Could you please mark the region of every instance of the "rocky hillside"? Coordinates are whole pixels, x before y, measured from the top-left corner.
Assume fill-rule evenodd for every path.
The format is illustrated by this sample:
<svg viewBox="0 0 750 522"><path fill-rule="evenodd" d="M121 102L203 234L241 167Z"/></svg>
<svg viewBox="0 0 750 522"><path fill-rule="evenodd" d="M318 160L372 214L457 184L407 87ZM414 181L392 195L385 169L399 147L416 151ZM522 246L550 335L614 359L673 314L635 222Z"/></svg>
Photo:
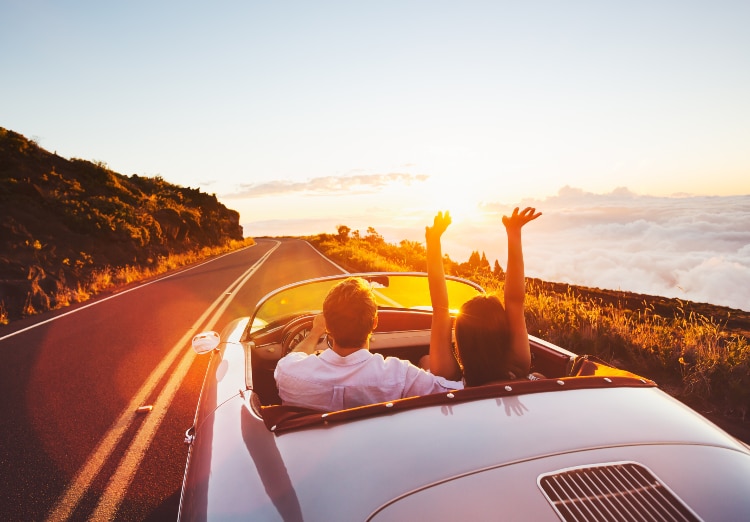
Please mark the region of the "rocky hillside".
<svg viewBox="0 0 750 522"><path fill-rule="evenodd" d="M214 195L168 183L159 177L125 176L109 170L104 164L77 159L68 160L46 151L18 133L0 127L0 311L10 320L20 317L29 310L39 311L54 308L56 297L63 288L73 288L97 269L125 266L148 267L164 256L194 251L206 246L213 247L244 238L238 213L222 205Z"/></svg>

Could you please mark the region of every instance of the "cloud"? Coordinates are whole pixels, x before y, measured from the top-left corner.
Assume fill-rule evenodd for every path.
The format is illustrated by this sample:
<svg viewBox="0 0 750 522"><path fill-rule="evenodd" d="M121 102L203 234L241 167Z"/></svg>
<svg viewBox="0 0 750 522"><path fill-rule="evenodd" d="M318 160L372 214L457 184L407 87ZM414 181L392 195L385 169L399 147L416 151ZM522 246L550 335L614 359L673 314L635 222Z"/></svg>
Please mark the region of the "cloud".
<svg viewBox="0 0 750 522"><path fill-rule="evenodd" d="M396 184L409 185L426 181L430 176L402 173L390 173L386 174L367 174L343 176L329 176L314 178L301 182L297 181L283 180L260 183L241 184L236 192L223 196L227 198L249 198L286 195L303 193L317 195L334 195L338 193L350 194L355 193L373 193L389 185Z"/></svg>
<svg viewBox="0 0 750 522"><path fill-rule="evenodd" d="M544 212L543 218L528 226L524 233L527 272L543 279L699 301L750 310L750 196L712 197L683 196L663 197L640 196L621 188L609 194L593 194L565 187L557 196L533 203Z"/></svg>
<svg viewBox="0 0 750 522"><path fill-rule="evenodd" d="M524 228L524 250L527 275L551 281L705 302L750 311L750 196L701 197L691 196L654 197L635 194L624 188L605 194L596 194L565 186L556 196L540 200L523 200L519 206L535 206L544 215ZM313 220L257 222L245 226L249 234L263 230L267 233L300 235L335 231L335 225L342 223L361 231L372 225L390 242L397 243L404 238L424 242L424 227L433 216L424 216L424 223L412 220L403 227L394 213L384 214L368 210L360 214ZM515 205L489 202L482 206L487 222L455 221L443 237L444 252L457 261L465 261L474 249L485 253L492 264L496 258L505 267L507 257L505 236L500 216L510 213Z"/></svg>

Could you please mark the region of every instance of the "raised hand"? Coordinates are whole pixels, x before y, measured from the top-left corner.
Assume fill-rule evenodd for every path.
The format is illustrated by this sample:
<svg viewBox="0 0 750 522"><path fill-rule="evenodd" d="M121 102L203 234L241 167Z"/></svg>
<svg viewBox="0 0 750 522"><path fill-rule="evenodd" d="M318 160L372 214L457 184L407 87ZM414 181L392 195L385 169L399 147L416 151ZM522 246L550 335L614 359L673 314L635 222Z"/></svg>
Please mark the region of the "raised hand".
<svg viewBox="0 0 750 522"><path fill-rule="evenodd" d="M506 228L507 229L519 229L528 222L538 218L543 213L539 212L536 212L536 209L532 207L526 207L523 211L519 212L519 208L517 206L510 217L506 216L503 216L502 221Z"/></svg>
<svg viewBox="0 0 750 522"><path fill-rule="evenodd" d="M451 321L449 307L449 301L443 263L441 243L441 237L451 222L450 213L437 212L432 225L425 228L427 268L429 288L433 312L431 328L429 355L429 368L432 373L449 379L460 378L460 369L452 351L451 340Z"/></svg>
<svg viewBox="0 0 750 522"><path fill-rule="evenodd" d="M535 208L529 207L520 212L517 206L509 217L503 216L502 221L505 226L508 243L508 259L504 289L505 308L509 326L511 347L511 352L508 357L510 369L515 375L524 376L529 374L531 358L527 329L524 314L525 280L521 233L521 228L527 223L541 216L541 212L537 213Z"/></svg>
<svg viewBox="0 0 750 522"><path fill-rule="evenodd" d="M447 210L445 213L440 212L434 217L433 227L427 226L425 230L425 235L427 243L434 241L439 241L442 235L451 223L450 213Z"/></svg>

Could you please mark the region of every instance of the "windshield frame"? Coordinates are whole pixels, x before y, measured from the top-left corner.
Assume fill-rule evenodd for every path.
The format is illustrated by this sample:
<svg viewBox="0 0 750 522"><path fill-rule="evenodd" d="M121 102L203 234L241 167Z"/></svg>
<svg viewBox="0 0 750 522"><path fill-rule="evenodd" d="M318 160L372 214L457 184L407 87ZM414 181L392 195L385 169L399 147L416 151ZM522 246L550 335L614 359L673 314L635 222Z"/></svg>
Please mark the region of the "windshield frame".
<svg viewBox="0 0 750 522"><path fill-rule="evenodd" d="M373 285L379 310L388 309L398 309L432 311L430 300L427 274L423 272L361 272L334 275L304 280L283 286L267 294L259 300L242 336L243 341L250 340L252 336L284 325L289 320L299 315L319 313L322 309L323 300L329 289L339 282L351 277L362 277ZM453 276L446 276L451 312L454 316L462 304L473 296L486 293L481 286L471 281ZM388 297L388 289L391 283L409 277L421 285L418 289L421 294L418 304L410 303L403 304ZM295 290L303 290L306 286L314 295L305 295L304 289L298 296L304 295L305 304L284 312L275 313L269 309L274 306L280 308L287 304L284 300L284 296L293 296Z"/></svg>

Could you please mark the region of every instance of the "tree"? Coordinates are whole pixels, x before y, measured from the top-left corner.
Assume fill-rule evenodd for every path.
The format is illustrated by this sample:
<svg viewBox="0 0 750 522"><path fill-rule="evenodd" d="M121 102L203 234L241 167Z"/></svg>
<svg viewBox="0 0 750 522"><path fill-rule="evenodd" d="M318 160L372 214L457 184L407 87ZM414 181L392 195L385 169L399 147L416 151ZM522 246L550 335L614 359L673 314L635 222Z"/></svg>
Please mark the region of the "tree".
<svg viewBox="0 0 750 522"><path fill-rule="evenodd" d="M494 265L494 269L493 274L497 279L502 280L504 279L504 272L497 259L496 258Z"/></svg>
<svg viewBox="0 0 750 522"><path fill-rule="evenodd" d="M407 240L402 240L399 244L401 248L410 252L418 255L425 256L426 254L425 247L421 243L417 241Z"/></svg>
<svg viewBox="0 0 750 522"><path fill-rule="evenodd" d="M349 234L351 230L348 226L344 225L338 225L337 228L338 238L339 242L344 243L346 243L349 239Z"/></svg>
<svg viewBox="0 0 750 522"><path fill-rule="evenodd" d="M372 244L380 244L384 243L384 239L374 228L373 226L368 227L366 235L364 239L368 242Z"/></svg>
<svg viewBox="0 0 750 522"><path fill-rule="evenodd" d="M468 260L468 264L469 268L474 269L478 269L481 265L481 259L478 251L472 251Z"/></svg>
<svg viewBox="0 0 750 522"><path fill-rule="evenodd" d="M480 268L489 272L490 270L490 265L488 260L487 259L485 252L483 252L481 258L480 264Z"/></svg>

